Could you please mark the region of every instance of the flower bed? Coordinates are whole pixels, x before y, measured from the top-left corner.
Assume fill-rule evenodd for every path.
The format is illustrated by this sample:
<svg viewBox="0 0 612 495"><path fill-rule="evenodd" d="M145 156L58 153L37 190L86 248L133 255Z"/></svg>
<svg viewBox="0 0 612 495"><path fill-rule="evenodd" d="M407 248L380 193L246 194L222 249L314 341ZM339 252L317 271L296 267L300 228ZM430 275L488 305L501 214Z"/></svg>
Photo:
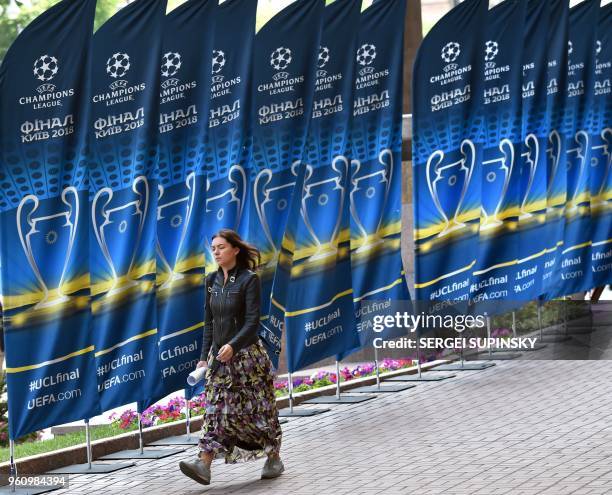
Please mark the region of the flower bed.
<svg viewBox="0 0 612 495"><path fill-rule="evenodd" d="M297 377L292 380L294 392L302 392L338 383L336 372L319 371L308 377ZM348 381L353 379L375 375L375 367L373 363L367 363L350 369L346 366L340 370L340 382ZM410 367L414 365L413 360L409 359L384 359L379 366L380 372L382 373ZM288 380L278 380L274 383L276 396L280 397L288 395Z"/></svg>
<svg viewBox="0 0 612 495"><path fill-rule="evenodd" d="M143 427L147 427L170 422L186 419L186 400L180 397L172 398L166 405L157 404L145 409L142 414ZM318 388L337 383L337 376L335 372L319 371L308 377L298 377L293 379L293 392L301 392ZM348 381L357 378L375 375L374 363L367 363L350 369L346 367L340 370L340 382ZM125 411L120 415L113 413L109 417L113 424L123 430L130 430L136 428L138 423L138 416L136 411L130 409ZM380 364L380 372L382 373L414 366L412 359L384 359ZM205 398L203 393L192 398L190 402L191 416L199 416L205 412ZM275 381L275 396L280 397L288 395L288 381L284 379Z"/></svg>

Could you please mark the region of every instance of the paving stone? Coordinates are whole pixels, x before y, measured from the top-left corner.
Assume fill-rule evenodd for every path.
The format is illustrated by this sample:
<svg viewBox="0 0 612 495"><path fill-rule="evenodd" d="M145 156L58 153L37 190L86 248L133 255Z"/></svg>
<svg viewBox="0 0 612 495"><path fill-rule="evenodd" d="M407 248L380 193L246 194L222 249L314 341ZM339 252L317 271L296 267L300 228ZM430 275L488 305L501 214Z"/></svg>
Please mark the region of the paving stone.
<svg viewBox="0 0 612 495"><path fill-rule="evenodd" d="M357 495L363 494L406 495L417 493L457 495L596 495L612 493L612 427L609 419L612 408L612 361L538 361L521 359L497 364L485 371L463 372L451 380L418 384L416 388L394 394L385 394L363 404L332 406L330 412L310 418L292 418L283 427L283 457L287 471L277 480L259 480L263 459L246 464L226 465L221 461L214 461L212 485L204 487L183 476L178 469L179 460L193 458L197 452L196 447L166 459L137 462L134 467L103 476L81 475L70 477L70 488L54 493L138 495L174 494Z"/></svg>

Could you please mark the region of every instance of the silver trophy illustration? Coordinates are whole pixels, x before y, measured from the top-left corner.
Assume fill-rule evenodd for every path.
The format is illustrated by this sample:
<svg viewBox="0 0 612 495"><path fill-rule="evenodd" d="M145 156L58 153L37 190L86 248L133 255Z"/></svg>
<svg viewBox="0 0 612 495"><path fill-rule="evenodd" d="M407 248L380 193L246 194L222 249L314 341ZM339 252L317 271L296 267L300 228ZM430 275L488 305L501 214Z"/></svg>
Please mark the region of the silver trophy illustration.
<svg viewBox="0 0 612 495"><path fill-rule="evenodd" d="M459 219L464 200L470 183L476 160L476 150L472 141L467 139L461 142L460 150L462 157L459 161L444 164L445 153L437 149L427 160L426 173L427 185L435 206L438 212L445 223L444 227L437 237L442 237L466 226Z"/></svg>
<svg viewBox="0 0 612 495"><path fill-rule="evenodd" d="M481 209L483 216L481 220L480 231L489 230L497 227L503 223L498 217L505 199L514 165L515 156L514 147L511 141L507 138L500 141L498 148L501 153L499 157L489 160L483 161L483 176L485 181L483 191Z"/></svg>
<svg viewBox="0 0 612 495"><path fill-rule="evenodd" d="M136 256L149 206L149 185L145 176L137 176L132 185L132 190L139 198L116 207L109 208L115 192L110 188L106 187L99 190L94 197L92 208L92 223L98 244L111 271L112 279L112 286L105 296L109 297L137 285L136 281L131 278L131 272L134 267ZM101 225L99 219L103 219Z"/></svg>
<svg viewBox="0 0 612 495"><path fill-rule="evenodd" d="M581 184L586 166L587 153L589 149L589 136L587 132L580 130L574 135L574 141L578 146L567 150L567 165L568 177L567 188L568 194L567 207L567 212L575 212L578 208L577 200L580 193Z"/></svg>
<svg viewBox="0 0 612 495"><path fill-rule="evenodd" d="M371 249L384 241L379 234L382 224L394 171L393 155L391 149L384 149L379 153L378 162L384 168L359 176L362 165L360 161L356 160L350 161L354 168L351 175L350 211L361 237L359 247L355 250L357 253Z"/></svg>
<svg viewBox="0 0 612 495"><path fill-rule="evenodd" d="M533 134L528 134L525 139L525 144L528 150L527 152L521 154L521 155L529 165L529 177L525 192L524 193L520 208L519 219L525 219L533 216L531 213L526 211L526 207L530 197L529 197L533 183L539 159L539 142L537 137Z"/></svg>
<svg viewBox="0 0 612 495"><path fill-rule="evenodd" d="M550 146L547 150L548 157L547 198L551 199L552 190L559 166L562 150L562 142L561 137L557 130L553 130L549 133L548 140Z"/></svg>
<svg viewBox="0 0 612 495"><path fill-rule="evenodd" d="M207 180L206 219L206 223L210 228L210 232L216 232L223 228L237 229L240 223L246 199L247 187L247 180L246 173L240 165L236 164L230 168L227 179L231 185L217 194L208 196L211 192L212 186L211 182Z"/></svg>
<svg viewBox="0 0 612 495"><path fill-rule="evenodd" d="M221 184L221 192L213 195L212 190L214 185L207 179L206 192L207 196L205 210L205 222L207 235L205 240L207 249L210 255L210 259L213 259L210 236L223 228L229 228L237 231L241 221L246 200L247 188L247 180L246 173L241 165L235 163L230 169L226 180L230 183L228 188L226 183ZM215 183L215 190L220 184Z"/></svg>
<svg viewBox="0 0 612 495"><path fill-rule="evenodd" d="M296 183L299 172L299 167L302 161L296 160L291 167L291 173L294 178L291 182L268 187L271 183L273 178L273 172L269 169L264 169L257 174L254 183L253 190L256 212L270 251L276 252L277 248L276 246L280 243L283 230L276 228L273 233L269 220L272 218L276 219L281 212L288 213L288 209L291 194Z"/></svg>
<svg viewBox="0 0 612 495"><path fill-rule="evenodd" d="M160 291L169 288L175 280L183 279L184 275L175 271L176 266L191 220L195 198L195 173L191 172L185 180L185 186L189 192L187 196L182 196L162 202L165 192L163 185L158 185L157 227L159 232L156 238L156 249L165 271L170 274L167 280L160 287ZM177 243L176 229L180 229L180 236Z"/></svg>
<svg viewBox="0 0 612 495"><path fill-rule="evenodd" d="M65 211L43 214L34 218L34 213L39 209L40 201L36 195L30 194L24 197L19 204L16 216L17 228L20 241L29 264L43 292L43 297L32 309L41 309L61 304L69 300L68 296L61 291L64 281L73 247L78 225L79 209L79 200L78 193L75 187L69 186L62 191L61 201L69 208ZM23 227L28 227L27 233Z"/></svg>
<svg viewBox="0 0 612 495"><path fill-rule="evenodd" d="M336 239L339 233L345 196L345 189L342 185L343 178L347 176L349 167L349 160L343 156L336 156L332 162L332 168L338 175L316 182L309 183L314 171L310 165L306 165L300 212L307 229L316 246L316 252L308 258L312 261L335 255L337 251ZM316 230L313 226L311 218L316 219ZM329 198L335 196L334 200Z"/></svg>
<svg viewBox="0 0 612 495"><path fill-rule="evenodd" d="M607 185L610 175L610 170L612 166L612 128L604 128L600 134L601 140L603 144L592 146L593 151L591 160L591 164L595 169L596 178L595 189L597 192L595 196L596 200L595 205L603 205L607 204L606 195L607 189Z"/></svg>

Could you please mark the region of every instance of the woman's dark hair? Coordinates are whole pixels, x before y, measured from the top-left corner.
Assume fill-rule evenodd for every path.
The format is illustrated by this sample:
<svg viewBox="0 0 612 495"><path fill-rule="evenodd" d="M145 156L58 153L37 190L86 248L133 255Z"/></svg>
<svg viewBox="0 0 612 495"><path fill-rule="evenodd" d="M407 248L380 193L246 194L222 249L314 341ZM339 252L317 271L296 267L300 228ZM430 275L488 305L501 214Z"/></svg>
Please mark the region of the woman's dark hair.
<svg viewBox="0 0 612 495"><path fill-rule="evenodd" d="M225 239L232 247L239 248L240 250L237 255L237 265L241 268L256 270L262 260L258 249L241 238L238 233L230 229L221 229L211 237L211 241L218 237Z"/></svg>

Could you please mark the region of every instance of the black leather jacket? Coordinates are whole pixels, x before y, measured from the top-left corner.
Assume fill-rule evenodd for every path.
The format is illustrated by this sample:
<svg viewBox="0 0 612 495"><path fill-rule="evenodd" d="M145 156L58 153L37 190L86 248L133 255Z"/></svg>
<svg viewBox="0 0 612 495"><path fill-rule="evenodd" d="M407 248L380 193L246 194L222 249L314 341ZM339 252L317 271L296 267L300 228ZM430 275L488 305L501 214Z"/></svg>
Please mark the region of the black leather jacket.
<svg viewBox="0 0 612 495"><path fill-rule="evenodd" d="M257 274L245 268L234 267L228 274L228 279L224 286L224 277L222 268L206 277L206 291L205 326L204 326L201 361L206 361L210 350L216 355L221 347L226 344L230 344L233 349L234 355L244 348L256 343L259 339L258 332L260 316L260 281Z"/></svg>

